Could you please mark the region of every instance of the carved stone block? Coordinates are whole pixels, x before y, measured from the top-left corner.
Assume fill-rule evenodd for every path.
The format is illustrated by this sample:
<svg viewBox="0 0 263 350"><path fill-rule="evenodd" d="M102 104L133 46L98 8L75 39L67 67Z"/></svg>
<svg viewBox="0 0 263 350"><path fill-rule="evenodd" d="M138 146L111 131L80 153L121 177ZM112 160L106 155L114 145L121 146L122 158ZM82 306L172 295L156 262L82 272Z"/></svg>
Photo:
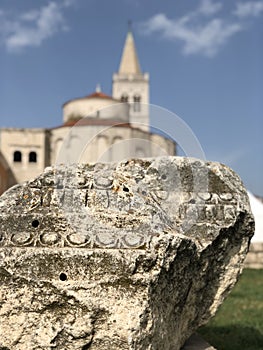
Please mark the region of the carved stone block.
<svg viewBox="0 0 263 350"><path fill-rule="evenodd" d="M195 330L209 320L237 280L242 268L254 227L247 194L238 176L224 165L192 159L177 157L164 157L155 159L136 159L117 163L76 165L51 168L33 181L13 187L0 198L0 304L0 349L72 349L117 350L125 349L178 350Z"/></svg>

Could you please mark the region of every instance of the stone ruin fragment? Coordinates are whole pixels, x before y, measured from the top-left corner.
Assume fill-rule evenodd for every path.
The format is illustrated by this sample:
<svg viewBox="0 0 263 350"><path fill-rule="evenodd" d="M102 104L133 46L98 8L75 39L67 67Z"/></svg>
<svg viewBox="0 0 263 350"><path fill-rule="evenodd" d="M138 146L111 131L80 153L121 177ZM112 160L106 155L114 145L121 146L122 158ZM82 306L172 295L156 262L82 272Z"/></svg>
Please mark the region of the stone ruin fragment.
<svg viewBox="0 0 263 350"><path fill-rule="evenodd" d="M37 178L24 184L13 187L0 198L0 220L1 224L0 241L0 349L63 349L120 350L124 349L145 350L179 350L192 333L212 317L237 280L242 268L254 227L247 194L239 178L232 170L221 164L180 157L164 157L153 159L135 159L118 163L74 165L50 168Z"/></svg>

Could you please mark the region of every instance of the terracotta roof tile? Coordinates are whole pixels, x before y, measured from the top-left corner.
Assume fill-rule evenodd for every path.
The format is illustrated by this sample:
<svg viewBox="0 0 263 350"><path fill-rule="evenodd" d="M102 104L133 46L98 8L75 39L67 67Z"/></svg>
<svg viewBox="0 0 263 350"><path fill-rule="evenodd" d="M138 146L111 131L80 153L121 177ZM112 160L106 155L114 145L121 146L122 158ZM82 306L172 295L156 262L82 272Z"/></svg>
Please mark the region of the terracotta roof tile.
<svg viewBox="0 0 263 350"><path fill-rule="evenodd" d="M97 119L99 118L84 118L82 119L70 120L57 128L64 127L72 127L76 125L77 126L93 126L97 125L106 126L125 127L131 128L131 127L130 123L124 123L119 120Z"/></svg>
<svg viewBox="0 0 263 350"><path fill-rule="evenodd" d="M120 100L113 98L113 97L102 92L95 92L91 94L86 96L72 99L64 103L63 106L64 106L71 102L75 100L82 100L95 98L110 99L118 102L122 102Z"/></svg>
<svg viewBox="0 0 263 350"><path fill-rule="evenodd" d="M113 99L112 96L110 96L102 92L95 92L87 96L85 97L87 98L102 98Z"/></svg>

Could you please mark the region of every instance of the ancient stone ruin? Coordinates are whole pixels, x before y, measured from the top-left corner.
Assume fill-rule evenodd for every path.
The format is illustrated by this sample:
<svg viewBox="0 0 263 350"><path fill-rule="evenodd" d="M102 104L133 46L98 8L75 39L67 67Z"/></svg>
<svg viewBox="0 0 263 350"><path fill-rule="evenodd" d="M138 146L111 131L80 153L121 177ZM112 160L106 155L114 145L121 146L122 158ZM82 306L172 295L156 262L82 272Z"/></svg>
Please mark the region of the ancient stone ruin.
<svg viewBox="0 0 263 350"><path fill-rule="evenodd" d="M117 163L62 166L48 169L35 180L13 187L0 198L0 220L1 224L0 243L0 349L33 350L45 349L140 350L179 350L196 329L207 322L214 314L235 283L241 271L254 227L247 194L238 176L224 165L179 157L165 157L154 159L137 159Z"/></svg>

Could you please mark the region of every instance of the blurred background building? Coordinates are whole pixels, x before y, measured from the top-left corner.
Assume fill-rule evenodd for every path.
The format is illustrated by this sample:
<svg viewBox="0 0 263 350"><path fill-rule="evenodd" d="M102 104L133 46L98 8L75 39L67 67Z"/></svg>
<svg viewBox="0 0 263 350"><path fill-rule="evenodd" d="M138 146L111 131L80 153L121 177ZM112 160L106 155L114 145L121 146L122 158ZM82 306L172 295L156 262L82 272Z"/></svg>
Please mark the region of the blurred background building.
<svg viewBox="0 0 263 350"><path fill-rule="evenodd" d="M118 72L113 74L112 87L112 96L104 94L98 85L95 92L87 96L73 99L63 104L63 125L52 129L44 128L31 129L27 128L0 128L0 194L15 183L20 183L33 178L40 174L47 166L55 164L61 149L65 152L59 159L78 162L117 161L129 157L151 157L163 155L176 155L176 144L170 139L150 131L149 100L149 74L142 72L139 61L132 32L128 31L125 42ZM81 150L80 154L74 154L73 150Z"/></svg>

